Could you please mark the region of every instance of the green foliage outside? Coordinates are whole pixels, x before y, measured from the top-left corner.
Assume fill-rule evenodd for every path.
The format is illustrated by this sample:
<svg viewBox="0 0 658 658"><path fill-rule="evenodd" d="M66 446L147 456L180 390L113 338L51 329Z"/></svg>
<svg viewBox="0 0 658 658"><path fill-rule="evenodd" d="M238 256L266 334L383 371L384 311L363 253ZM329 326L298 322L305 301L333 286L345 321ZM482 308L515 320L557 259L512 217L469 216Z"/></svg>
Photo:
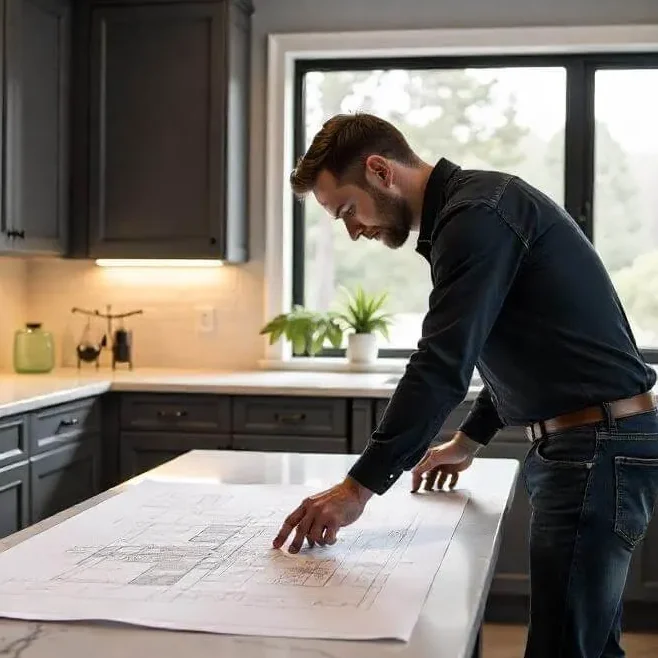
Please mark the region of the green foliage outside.
<svg viewBox="0 0 658 658"><path fill-rule="evenodd" d="M533 133L518 120L514 97L500 102L495 74L485 81L470 71L337 72L312 74L315 99L307 97L307 142L327 117L353 107L385 116L401 129L420 156L432 163L444 156L462 166L505 170L522 176L562 204L564 181L564 127L547 140ZM612 276L641 344L658 343L658 184L647 183L646 171L658 172L658 152L654 161L624 151L603 123L596 124L595 245ZM428 263L414 251L415 233L404 247L394 252L373 241L351 241L342 223L331 219L311 196L305 203L306 254L305 265L305 306L322 311L334 307L340 286L354 289L361 285L368 292L388 290L387 310L393 313L425 313L431 284ZM407 101L404 111L393 109L382 113L381 90L387 86L387 76L394 76ZM413 342L395 347L414 347Z"/></svg>

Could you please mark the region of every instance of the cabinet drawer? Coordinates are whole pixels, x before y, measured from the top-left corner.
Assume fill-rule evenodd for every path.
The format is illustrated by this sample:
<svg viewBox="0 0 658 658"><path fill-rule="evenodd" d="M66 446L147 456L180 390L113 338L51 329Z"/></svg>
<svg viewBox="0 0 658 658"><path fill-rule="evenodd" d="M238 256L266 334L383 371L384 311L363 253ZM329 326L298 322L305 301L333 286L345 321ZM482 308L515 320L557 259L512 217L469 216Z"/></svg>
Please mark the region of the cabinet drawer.
<svg viewBox="0 0 658 658"><path fill-rule="evenodd" d="M13 463L21 461L27 458L28 446L27 417L23 416L15 417L0 418L0 468Z"/></svg>
<svg viewBox="0 0 658 658"><path fill-rule="evenodd" d="M120 416L122 428L134 430L163 430L217 433L222 432L230 432L230 398L204 394L184 395L154 394L140 394L122 396Z"/></svg>
<svg viewBox="0 0 658 658"><path fill-rule="evenodd" d="M81 440L84 435L100 432L100 400L96 398L89 398L69 403L45 408L31 415L31 442L32 456L65 444Z"/></svg>
<svg viewBox="0 0 658 658"><path fill-rule="evenodd" d="M273 452L310 453L337 453L344 454L348 452L348 443L346 439L334 437L322 437L263 435L254 436L236 435L233 439L233 448L239 450Z"/></svg>
<svg viewBox="0 0 658 658"><path fill-rule="evenodd" d="M253 434L346 437L348 432L347 423L347 403L345 399L265 396L267 397L240 397L233 400L233 433L238 434Z"/></svg>
<svg viewBox="0 0 658 658"><path fill-rule="evenodd" d="M448 416L439 432L439 435L450 435L456 431L470 410L472 402L464 402L453 409L453 410ZM377 399L375 406L375 428L381 421L389 401L388 399Z"/></svg>

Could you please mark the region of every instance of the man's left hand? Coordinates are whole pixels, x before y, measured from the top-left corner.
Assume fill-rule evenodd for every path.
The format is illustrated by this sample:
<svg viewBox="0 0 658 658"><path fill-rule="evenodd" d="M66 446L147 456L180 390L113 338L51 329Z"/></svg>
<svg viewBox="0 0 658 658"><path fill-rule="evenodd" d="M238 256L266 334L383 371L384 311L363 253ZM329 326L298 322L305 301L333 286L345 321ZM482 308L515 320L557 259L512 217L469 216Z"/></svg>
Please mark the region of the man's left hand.
<svg viewBox="0 0 658 658"><path fill-rule="evenodd" d="M289 547L290 553L298 553L306 539L312 548L315 543L322 545L335 543L338 529L354 522L361 516L368 500L374 494L348 476L343 482L329 489L305 499L285 520L273 543L274 548L280 548L285 542L292 531L296 529L295 536Z"/></svg>

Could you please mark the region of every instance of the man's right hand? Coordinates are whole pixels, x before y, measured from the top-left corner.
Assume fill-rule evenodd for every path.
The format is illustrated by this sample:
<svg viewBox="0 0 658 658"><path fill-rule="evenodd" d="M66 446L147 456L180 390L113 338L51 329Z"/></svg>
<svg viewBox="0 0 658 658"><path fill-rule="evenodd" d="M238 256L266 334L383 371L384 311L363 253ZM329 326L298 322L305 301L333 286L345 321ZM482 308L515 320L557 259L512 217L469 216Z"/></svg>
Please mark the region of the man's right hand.
<svg viewBox="0 0 658 658"><path fill-rule="evenodd" d="M460 472L465 470L471 465L475 455L481 445L473 441L461 432L457 432L449 442L429 449L423 458L412 471L412 492L417 492L425 476L424 490L431 491L436 484L438 489L442 489L449 475L450 477L449 489L453 489L456 486Z"/></svg>

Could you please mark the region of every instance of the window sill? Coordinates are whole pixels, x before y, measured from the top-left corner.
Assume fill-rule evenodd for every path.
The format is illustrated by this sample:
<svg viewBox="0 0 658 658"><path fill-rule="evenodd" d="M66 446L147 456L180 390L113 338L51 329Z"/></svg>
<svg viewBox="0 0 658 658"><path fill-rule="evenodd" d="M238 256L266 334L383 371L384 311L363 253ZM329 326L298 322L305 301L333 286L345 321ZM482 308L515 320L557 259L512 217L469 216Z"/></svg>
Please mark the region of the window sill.
<svg viewBox="0 0 658 658"><path fill-rule="evenodd" d="M321 372L353 372L376 373L385 373L400 374L404 372L409 359L397 358L379 358L372 364L358 364L350 363L346 358L332 357L295 357L290 359L280 360L261 360L257 363L260 369L269 370L291 370Z"/></svg>

